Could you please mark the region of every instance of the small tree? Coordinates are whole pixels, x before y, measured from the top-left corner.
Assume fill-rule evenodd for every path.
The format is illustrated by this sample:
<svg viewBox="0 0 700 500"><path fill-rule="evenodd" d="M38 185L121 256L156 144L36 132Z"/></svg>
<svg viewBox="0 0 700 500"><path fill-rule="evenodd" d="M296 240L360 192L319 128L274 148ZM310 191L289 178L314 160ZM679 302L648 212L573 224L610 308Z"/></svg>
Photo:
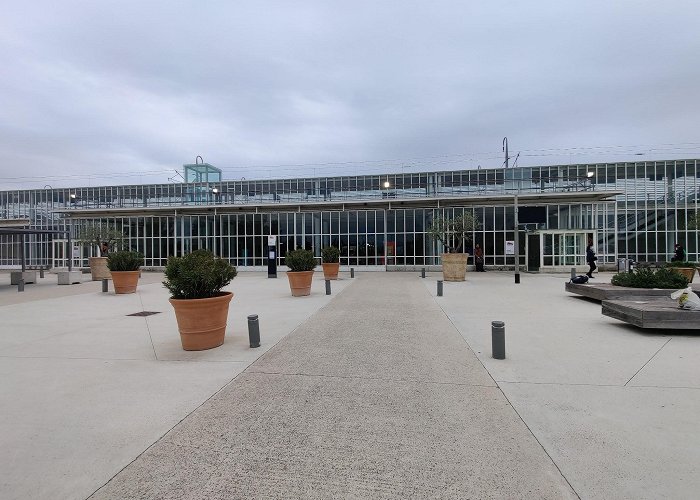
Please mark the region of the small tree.
<svg viewBox="0 0 700 500"><path fill-rule="evenodd" d="M471 213L465 213L461 216L452 218L440 217L435 217L427 231L428 235L440 242L448 253L462 253L465 242L471 241L473 231L478 225L475 219Z"/></svg>
<svg viewBox="0 0 700 500"><path fill-rule="evenodd" d="M85 245L95 245L100 253L100 256L105 257L114 246L121 241L124 237L123 233L111 225L105 224L95 224L97 225L87 226L81 230L78 237L78 243Z"/></svg>
<svg viewBox="0 0 700 500"><path fill-rule="evenodd" d="M339 249L333 246L323 247L321 252L322 258L323 263L338 263L339 261L340 252Z"/></svg>

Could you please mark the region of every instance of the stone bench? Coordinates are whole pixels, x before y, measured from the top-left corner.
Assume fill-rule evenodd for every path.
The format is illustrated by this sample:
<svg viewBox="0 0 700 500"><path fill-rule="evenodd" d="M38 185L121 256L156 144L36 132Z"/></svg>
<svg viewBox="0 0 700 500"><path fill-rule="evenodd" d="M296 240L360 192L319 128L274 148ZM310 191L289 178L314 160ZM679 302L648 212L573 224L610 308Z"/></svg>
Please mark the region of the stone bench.
<svg viewBox="0 0 700 500"><path fill-rule="evenodd" d="M58 281L58 285L66 285L77 284L82 282L82 272L78 270L79 271L60 271L57 273Z"/></svg>
<svg viewBox="0 0 700 500"><path fill-rule="evenodd" d="M664 289L634 288L617 286L610 283L591 283L590 281L586 284L576 284L568 282L565 285L565 291L600 301L618 299L628 299L648 297L669 297L674 290L668 289Z"/></svg>
<svg viewBox="0 0 700 500"><path fill-rule="evenodd" d="M602 305L602 314L609 317L646 329L667 329L700 330L700 311L691 311L678 308L678 302L670 298L654 298L635 300L603 300Z"/></svg>
<svg viewBox="0 0 700 500"><path fill-rule="evenodd" d="M37 279L37 271L12 271L10 274L11 285L18 285L22 280L26 284L36 283Z"/></svg>

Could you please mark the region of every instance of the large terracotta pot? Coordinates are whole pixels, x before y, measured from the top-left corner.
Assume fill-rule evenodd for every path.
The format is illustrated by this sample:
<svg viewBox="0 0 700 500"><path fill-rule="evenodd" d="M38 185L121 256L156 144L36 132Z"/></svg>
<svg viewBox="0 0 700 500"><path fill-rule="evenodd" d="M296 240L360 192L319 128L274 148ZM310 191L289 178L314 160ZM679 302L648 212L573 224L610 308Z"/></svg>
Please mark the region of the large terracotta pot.
<svg viewBox="0 0 700 500"><path fill-rule="evenodd" d="M297 297L310 295L311 288L314 271L308 271L294 272L288 271L287 275L289 282L292 296Z"/></svg>
<svg viewBox="0 0 700 500"><path fill-rule="evenodd" d="M465 281L467 261L469 254L465 253L441 253L443 276L444 281Z"/></svg>
<svg viewBox="0 0 700 500"><path fill-rule="evenodd" d="M107 257L89 257L89 264L93 281L112 278L111 274L107 266Z"/></svg>
<svg viewBox="0 0 700 500"><path fill-rule="evenodd" d="M327 280L338 280L338 275L340 264L338 263L322 263L323 270L324 274L324 278Z"/></svg>
<svg viewBox="0 0 700 500"><path fill-rule="evenodd" d="M227 322L229 305L234 293L228 292L222 292L220 296L200 299L169 299L174 308L179 329L183 350L203 350L218 347L224 343L225 333Z"/></svg>
<svg viewBox="0 0 700 500"><path fill-rule="evenodd" d="M135 293L140 275L140 270L134 271L112 271L111 273L115 294L126 294Z"/></svg>

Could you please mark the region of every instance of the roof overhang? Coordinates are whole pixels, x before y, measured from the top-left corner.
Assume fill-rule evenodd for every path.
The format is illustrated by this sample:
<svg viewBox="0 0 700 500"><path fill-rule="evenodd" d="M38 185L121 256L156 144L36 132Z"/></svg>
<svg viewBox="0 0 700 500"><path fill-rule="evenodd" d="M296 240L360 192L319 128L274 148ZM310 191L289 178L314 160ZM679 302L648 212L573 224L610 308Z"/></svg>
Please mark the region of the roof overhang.
<svg viewBox="0 0 700 500"><path fill-rule="evenodd" d="M42 229L20 228L14 228L0 227L0 235L25 235L48 234L66 234L69 232L64 230Z"/></svg>
<svg viewBox="0 0 700 500"><path fill-rule="evenodd" d="M28 218L14 218L12 219L0 219L0 228L17 227L22 227L31 225L31 220Z"/></svg>
<svg viewBox="0 0 700 500"><path fill-rule="evenodd" d="M91 208L87 207L56 209L54 213L60 213L69 218L129 216L154 215L226 213L261 213L284 212L333 211L413 208L434 208L480 206L509 206L514 204L516 194L479 194L481 195L459 196L388 198L356 199L321 201L285 202L231 204L216 203L193 205L179 205L136 207L105 207ZM614 197L624 193L621 191L583 191L579 192L542 192L517 194L519 206L582 203L612 202Z"/></svg>

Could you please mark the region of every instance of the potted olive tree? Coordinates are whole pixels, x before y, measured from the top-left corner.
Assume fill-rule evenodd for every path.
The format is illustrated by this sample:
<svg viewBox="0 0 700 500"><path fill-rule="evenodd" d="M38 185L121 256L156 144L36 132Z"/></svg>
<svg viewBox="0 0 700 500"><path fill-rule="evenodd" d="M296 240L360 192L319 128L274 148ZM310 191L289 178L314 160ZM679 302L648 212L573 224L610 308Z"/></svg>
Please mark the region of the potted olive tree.
<svg viewBox="0 0 700 500"><path fill-rule="evenodd" d="M232 292L222 291L237 275L237 270L226 261L216 257L210 251L198 250L180 257L170 257L166 265L164 286L169 290L171 295L170 302L174 308L180 334L183 350L203 350L218 347L224 343L230 301L233 296Z"/></svg>
<svg viewBox="0 0 700 500"><path fill-rule="evenodd" d="M107 256L117 243L121 241L124 236L122 232L118 230L114 226L107 224L95 224L83 228L80 232L77 239L80 244L96 247L98 256L89 257L89 264L93 280L111 279L111 275L107 266Z"/></svg>
<svg viewBox="0 0 700 500"><path fill-rule="evenodd" d="M441 258L443 271L443 279L446 281L465 281L467 261L470 254L463 252L465 243L471 241L472 233L477 225L476 221L471 213L464 213L463 215L453 218L441 217L434 218L426 233L439 242L444 248L445 252L441 254Z"/></svg>
<svg viewBox="0 0 700 500"><path fill-rule="evenodd" d="M144 256L139 252L127 251L108 252L107 259L107 266L111 274L115 293L120 294L124 294L135 293L140 275L140 268L144 261Z"/></svg>
<svg viewBox="0 0 700 500"><path fill-rule="evenodd" d="M298 249L293 251L288 252L285 257L285 263L289 268L287 275L289 282L292 296L308 296L310 293L316 260L312 251L302 249Z"/></svg>
<svg viewBox="0 0 700 500"><path fill-rule="evenodd" d="M339 269L339 259L340 253L339 249L333 246L323 247L321 252L322 258L322 264L325 280L337 280Z"/></svg>

